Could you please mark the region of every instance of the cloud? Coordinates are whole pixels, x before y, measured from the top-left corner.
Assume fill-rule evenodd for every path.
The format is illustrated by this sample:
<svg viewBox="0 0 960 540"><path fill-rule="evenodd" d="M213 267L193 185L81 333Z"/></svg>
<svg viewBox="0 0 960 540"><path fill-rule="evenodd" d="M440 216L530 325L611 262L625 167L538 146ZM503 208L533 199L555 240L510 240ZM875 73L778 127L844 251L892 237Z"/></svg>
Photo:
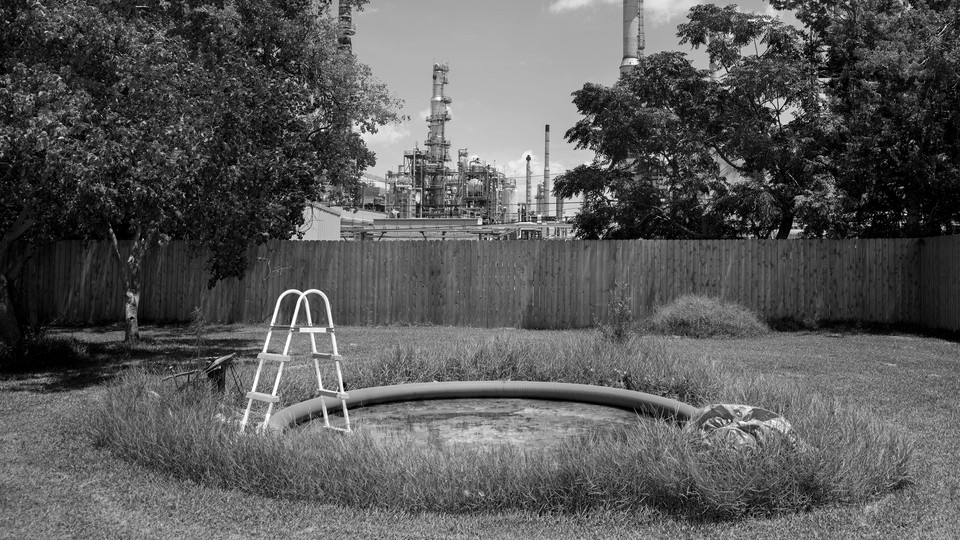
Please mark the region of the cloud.
<svg viewBox="0 0 960 540"><path fill-rule="evenodd" d="M556 0L549 6L549 10L556 13L575 10L588 7L607 4L611 5L616 4L620 4L623 0Z"/></svg>
<svg viewBox="0 0 960 540"><path fill-rule="evenodd" d="M542 181L544 169L544 165L540 157L531 150L525 150L519 158L508 160L502 169L509 176L516 177L518 189L522 189L525 184L526 164L526 158L528 155L532 158L530 162L532 179L534 184ZM564 169L562 163L555 161L550 161L551 177L552 178L561 173Z"/></svg>
<svg viewBox="0 0 960 540"><path fill-rule="evenodd" d="M513 175L524 176L526 172L526 157L531 155L531 169L534 176L538 174L542 177L543 168L542 164L533 153L532 150L526 150L519 158L506 161L505 169L508 175Z"/></svg>
<svg viewBox="0 0 960 540"><path fill-rule="evenodd" d="M428 108L421 110L417 113L417 117L421 120L425 122L431 112L431 108ZM455 118L454 117L454 113L452 105L447 104L447 111L450 115L451 119Z"/></svg>
<svg viewBox="0 0 960 540"><path fill-rule="evenodd" d="M644 15L646 21L664 23L676 18L685 16L690 7L702 2L698 0L644 0ZM622 5L622 0L555 0L549 5L549 10L554 13L562 13L587 8L610 5Z"/></svg>
<svg viewBox="0 0 960 540"><path fill-rule="evenodd" d="M664 23L677 18L685 17L691 7L704 2L696 0L645 0L644 4L645 10L645 20L651 19L655 22Z"/></svg>
<svg viewBox="0 0 960 540"><path fill-rule="evenodd" d="M388 124L380 127L376 133L366 133L362 135L363 140L368 144L375 144L387 146L395 144L411 136L412 132L406 124Z"/></svg>

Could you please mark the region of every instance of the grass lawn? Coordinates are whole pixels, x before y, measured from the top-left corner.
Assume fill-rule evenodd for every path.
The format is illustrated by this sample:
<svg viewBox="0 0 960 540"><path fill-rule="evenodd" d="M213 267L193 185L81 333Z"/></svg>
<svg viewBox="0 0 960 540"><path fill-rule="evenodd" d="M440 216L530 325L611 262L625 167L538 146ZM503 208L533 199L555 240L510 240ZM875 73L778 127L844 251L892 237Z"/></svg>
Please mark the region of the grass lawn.
<svg viewBox="0 0 960 540"><path fill-rule="evenodd" d="M361 510L330 504L270 499L172 480L93 448L79 428L89 404L119 371L142 364L155 370L180 365L194 353L194 337L180 327L145 327L146 345L131 349L114 343L123 335L115 329L57 330L50 334L70 334L87 343L98 360L90 365L0 376L0 538L248 538L260 537L315 538L324 534L365 538L956 538L960 529L960 349L959 343L908 335L874 335L850 333L774 333L758 338L731 340L663 338L666 347L682 356L709 358L726 365L797 382L807 389L874 411L917 442L912 466L916 484L865 505L820 509L806 513L722 523L693 523L651 511L633 515L609 513L574 516L528 514L482 515L407 514L389 511ZM427 327L337 328L346 368L398 343L442 343L523 334L535 339L553 339L561 332ZM237 351L251 365L265 335L259 327L210 327L203 342L203 356Z"/></svg>

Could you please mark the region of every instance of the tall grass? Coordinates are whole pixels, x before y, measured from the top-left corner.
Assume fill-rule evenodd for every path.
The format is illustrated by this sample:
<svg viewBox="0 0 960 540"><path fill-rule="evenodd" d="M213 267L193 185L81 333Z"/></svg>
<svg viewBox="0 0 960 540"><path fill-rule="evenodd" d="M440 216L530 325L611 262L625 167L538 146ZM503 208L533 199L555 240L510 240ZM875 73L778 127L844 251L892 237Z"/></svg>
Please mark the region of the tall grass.
<svg viewBox="0 0 960 540"><path fill-rule="evenodd" d="M227 420L236 416L236 404L222 401L203 384L177 389L144 372L131 372L110 387L90 413L86 429L96 443L126 458L182 479L274 497L339 502L356 506L456 512L628 510L652 507L697 519L728 519L804 509L819 505L861 502L909 482L908 463L912 449L903 436L862 412L756 376L723 373L704 359L676 359L655 343L634 339L620 346L590 337L573 337L551 342L538 339L498 339L478 344L399 345L383 357L367 363L351 380L355 387L429 380L490 379L557 380L658 390L695 403L740 402L765 407L786 415L804 444L775 438L752 450L703 445L699 434L647 419L624 432L594 433L544 450L497 446L481 450L446 446L437 441L416 444L405 434L385 439L360 432L346 436L324 430L293 431L281 437L236 434L236 425Z"/></svg>
<svg viewBox="0 0 960 540"><path fill-rule="evenodd" d="M720 299L695 295L684 295L665 305L658 308L651 316L645 325L648 330L657 334L685 336L698 338L719 337L752 337L770 332L768 326L758 318L756 314L740 304Z"/></svg>
<svg viewBox="0 0 960 540"><path fill-rule="evenodd" d="M607 386L651 393L684 401L698 403L717 390L718 376L717 366L707 361L691 361L667 352L663 344L657 341L635 337L620 344L588 334L579 334L550 340L500 336L478 344L461 342L444 346L440 344L421 345L399 344L377 361L358 365L348 382L356 388L417 382L471 380L553 381Z"/></svg>
<svg viewBox="0 0 960 540"><path fill-rule="evenodd" d="M608 303L608 317L606 322L595 321L597 329L603 339L617 343L623 343L628 340L635 329L635 323L632 308L632 302L629 283L617 283Z"/></svg>

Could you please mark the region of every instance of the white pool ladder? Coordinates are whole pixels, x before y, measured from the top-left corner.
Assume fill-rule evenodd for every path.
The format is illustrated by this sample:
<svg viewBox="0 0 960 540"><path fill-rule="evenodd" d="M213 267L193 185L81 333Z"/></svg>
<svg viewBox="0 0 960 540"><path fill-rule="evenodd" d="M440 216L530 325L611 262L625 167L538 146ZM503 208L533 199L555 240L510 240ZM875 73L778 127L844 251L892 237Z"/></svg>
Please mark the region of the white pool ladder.
<svg viewBox="0 0 960 540"><path fill-rule="evenodd" d="M349 417L346 405L348 394L344 389L341 364L342 359L338 351L330 303L326 295L317 289L312 289L302 292L295 289L290 289L281 294L276 303L262 352L258 354L259 363L253 381L251 391L246 394L248 402L240 427L241 434L250 419L251 411L255 401L268 404L260 430L269 422L275 404L279 402L278 391L285 364L293 359L289 352L293 334L309 334L311 342L311 356L314 364L318 385L316 396L340 399L344 421L343 427L334 426L330 424L326 403L321 404L324 427L345 432L351 432ZM265 362L278 362L278 367L272 390L269 394L256 391ZM325 307L326 321L329 326L314 326L308 296L313 294L318 295L323 301ZM283 299L289 295L298 295L297 302L289 325L277 325L277 320ZM324 388L321 372L321 360L327 365L334 363L337 380L337 389L333 390ZM273 330L285 330L287 334L281 354L269 352ZM317 333L329 335L331 342L331 353L318 352L316 338ZM298 326L297 321L302 305L306 314L306 325Z"/></svg>

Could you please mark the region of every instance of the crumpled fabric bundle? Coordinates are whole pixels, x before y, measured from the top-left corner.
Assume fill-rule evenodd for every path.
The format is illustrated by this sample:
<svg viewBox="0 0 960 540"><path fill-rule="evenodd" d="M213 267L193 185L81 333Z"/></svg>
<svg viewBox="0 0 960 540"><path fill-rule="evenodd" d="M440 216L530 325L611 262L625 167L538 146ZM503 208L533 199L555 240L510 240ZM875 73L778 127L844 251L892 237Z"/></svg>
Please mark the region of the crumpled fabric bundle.
<svg viewBox="0 0 960 540"><path fill-rule="evenodd" d="M802 449L805 445L791 434L792 427L786 419L771 411L757 407L737 404L715 404L704 407L683 429L700 432L702 441L709 446L729 446L737 448L756 448L772 438L785 436Z"/></svg>

